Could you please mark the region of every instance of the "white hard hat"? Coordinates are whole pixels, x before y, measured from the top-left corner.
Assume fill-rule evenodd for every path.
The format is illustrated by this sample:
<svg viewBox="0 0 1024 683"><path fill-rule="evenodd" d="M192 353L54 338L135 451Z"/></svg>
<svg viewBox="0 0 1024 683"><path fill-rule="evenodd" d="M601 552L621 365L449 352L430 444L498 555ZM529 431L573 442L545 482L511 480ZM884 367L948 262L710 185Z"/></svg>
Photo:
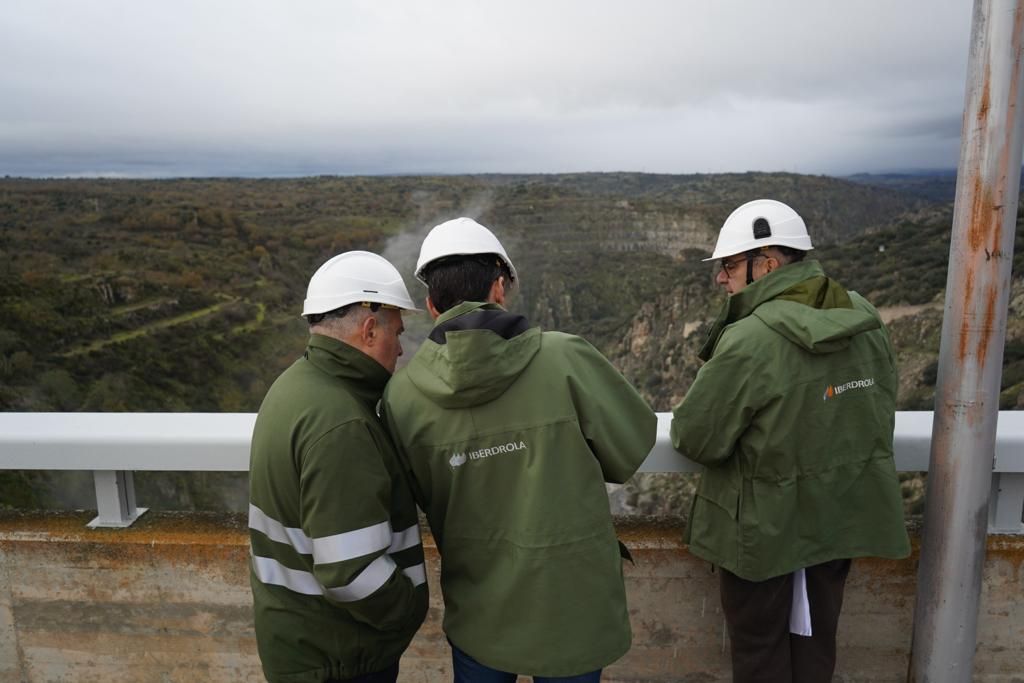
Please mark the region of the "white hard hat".
<svg viewBox="0 0 1024 683"><path fill-rule="evenodd" d="M813 249L804 221L792 208L781 202L768 199L759 199L745 203L731 213L722 226L713 255L703 261L719 259L762 247L773 246L783 246L804 251Z"/></svg>
<svg viewBox="0 0 1024 683"><path fill-rule="evenodd" d="M489 229L470 218L461 217L437 225L429 232L422 244L415 272L416 278L426 284L423 274L429 264L444 257L456 255L497 254L508 267L511 277L510 287L518 284L519 280L516 269L500 242Z"/></svg>
<svg viewBox="0 0 1024 683"><path fill-rule="evenodd" d="M319 267L310 279L302 315L325 313L349 304L361 302L374 302L408 310L417 310L397 269L383 257L367 251L351 251L335 256Z"/></svg>

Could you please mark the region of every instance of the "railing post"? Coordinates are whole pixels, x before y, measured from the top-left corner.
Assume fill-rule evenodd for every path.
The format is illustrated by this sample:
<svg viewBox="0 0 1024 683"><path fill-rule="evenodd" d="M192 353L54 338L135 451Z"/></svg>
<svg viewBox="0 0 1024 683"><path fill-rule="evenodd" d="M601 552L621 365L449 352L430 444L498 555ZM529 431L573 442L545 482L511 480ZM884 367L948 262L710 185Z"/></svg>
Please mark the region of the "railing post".
<svg viewBox="0 0 1024 683"><path fill-rule="evenodd" d="M1024 473L1009 472L993 473L992 496L990 508L989 532L999 534L1024 534Z"/></svg>
<svg viewBox="0 0 1024 683"><path fill-rule="evenodd" d="M87 524L88 528L106 527L121 528L129 526L149 508L136 508L136 503L132 471L122 471L98 470L93 472L97 503L98 516Z"/></svg>
<svg viewBox="0 0 1024 683"><path fill-rule="evenodd" d="M932 435L909 680L918 683L968 683L972 677L992 481L1000 384L1020 179L1024 89L1021 66L1024 0L976 0L974 6L961 143Z"/></svg>

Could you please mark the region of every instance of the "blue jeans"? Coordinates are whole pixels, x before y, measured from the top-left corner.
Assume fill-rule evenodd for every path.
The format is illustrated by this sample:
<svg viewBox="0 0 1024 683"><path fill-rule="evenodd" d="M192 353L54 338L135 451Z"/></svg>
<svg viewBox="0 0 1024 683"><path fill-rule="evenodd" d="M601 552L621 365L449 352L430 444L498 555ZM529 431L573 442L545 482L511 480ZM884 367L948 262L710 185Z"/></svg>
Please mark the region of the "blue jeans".
<svg viewBox="0 0 1024 683"><path fill-rule="evenodd" d="M451 644L453 663L454 683L515 683L518 674L496 670L482 664ZM599 683L601 675L601 669L587 673L565 677L533 677L534 683Z"/></svg>

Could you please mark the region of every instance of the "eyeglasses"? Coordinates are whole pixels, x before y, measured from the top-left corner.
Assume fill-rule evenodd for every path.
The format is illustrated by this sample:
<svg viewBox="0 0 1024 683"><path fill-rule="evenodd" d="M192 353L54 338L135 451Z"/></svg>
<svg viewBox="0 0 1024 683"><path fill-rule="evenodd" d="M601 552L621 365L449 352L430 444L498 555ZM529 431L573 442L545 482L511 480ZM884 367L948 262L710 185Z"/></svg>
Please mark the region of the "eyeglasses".
<svg viewBox="0 0 1024 683"><path fill-rule="evenodd" d="M735 269L741 264L749 260L759 258L765 258L765 255L761 254L757 254L753 255L745 255L740 258L731 261L723 258L719 262L721 270L729 276L731 276Z"/></svg>

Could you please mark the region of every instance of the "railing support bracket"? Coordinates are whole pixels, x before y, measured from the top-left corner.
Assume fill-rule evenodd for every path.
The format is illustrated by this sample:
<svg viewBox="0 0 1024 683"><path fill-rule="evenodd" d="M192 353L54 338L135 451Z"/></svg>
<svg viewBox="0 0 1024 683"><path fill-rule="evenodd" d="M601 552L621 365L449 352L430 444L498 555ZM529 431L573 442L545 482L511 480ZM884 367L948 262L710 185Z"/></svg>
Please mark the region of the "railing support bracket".
<svg viewBox="0 0 1024 683"><path fill-rule="evenodd" d="M1014 472L998 472L993 474L992 491L990 502L989 534L1024 534L1024 473Z"/></svg>
<svg viewBox="0 0 1024 683"><path fill-rule="evenodd" d="M126 528L148 510L148 508L137 508L136 503L132 471L96 470L94 476L98 515L86 525L90 528Z"/></svg>

